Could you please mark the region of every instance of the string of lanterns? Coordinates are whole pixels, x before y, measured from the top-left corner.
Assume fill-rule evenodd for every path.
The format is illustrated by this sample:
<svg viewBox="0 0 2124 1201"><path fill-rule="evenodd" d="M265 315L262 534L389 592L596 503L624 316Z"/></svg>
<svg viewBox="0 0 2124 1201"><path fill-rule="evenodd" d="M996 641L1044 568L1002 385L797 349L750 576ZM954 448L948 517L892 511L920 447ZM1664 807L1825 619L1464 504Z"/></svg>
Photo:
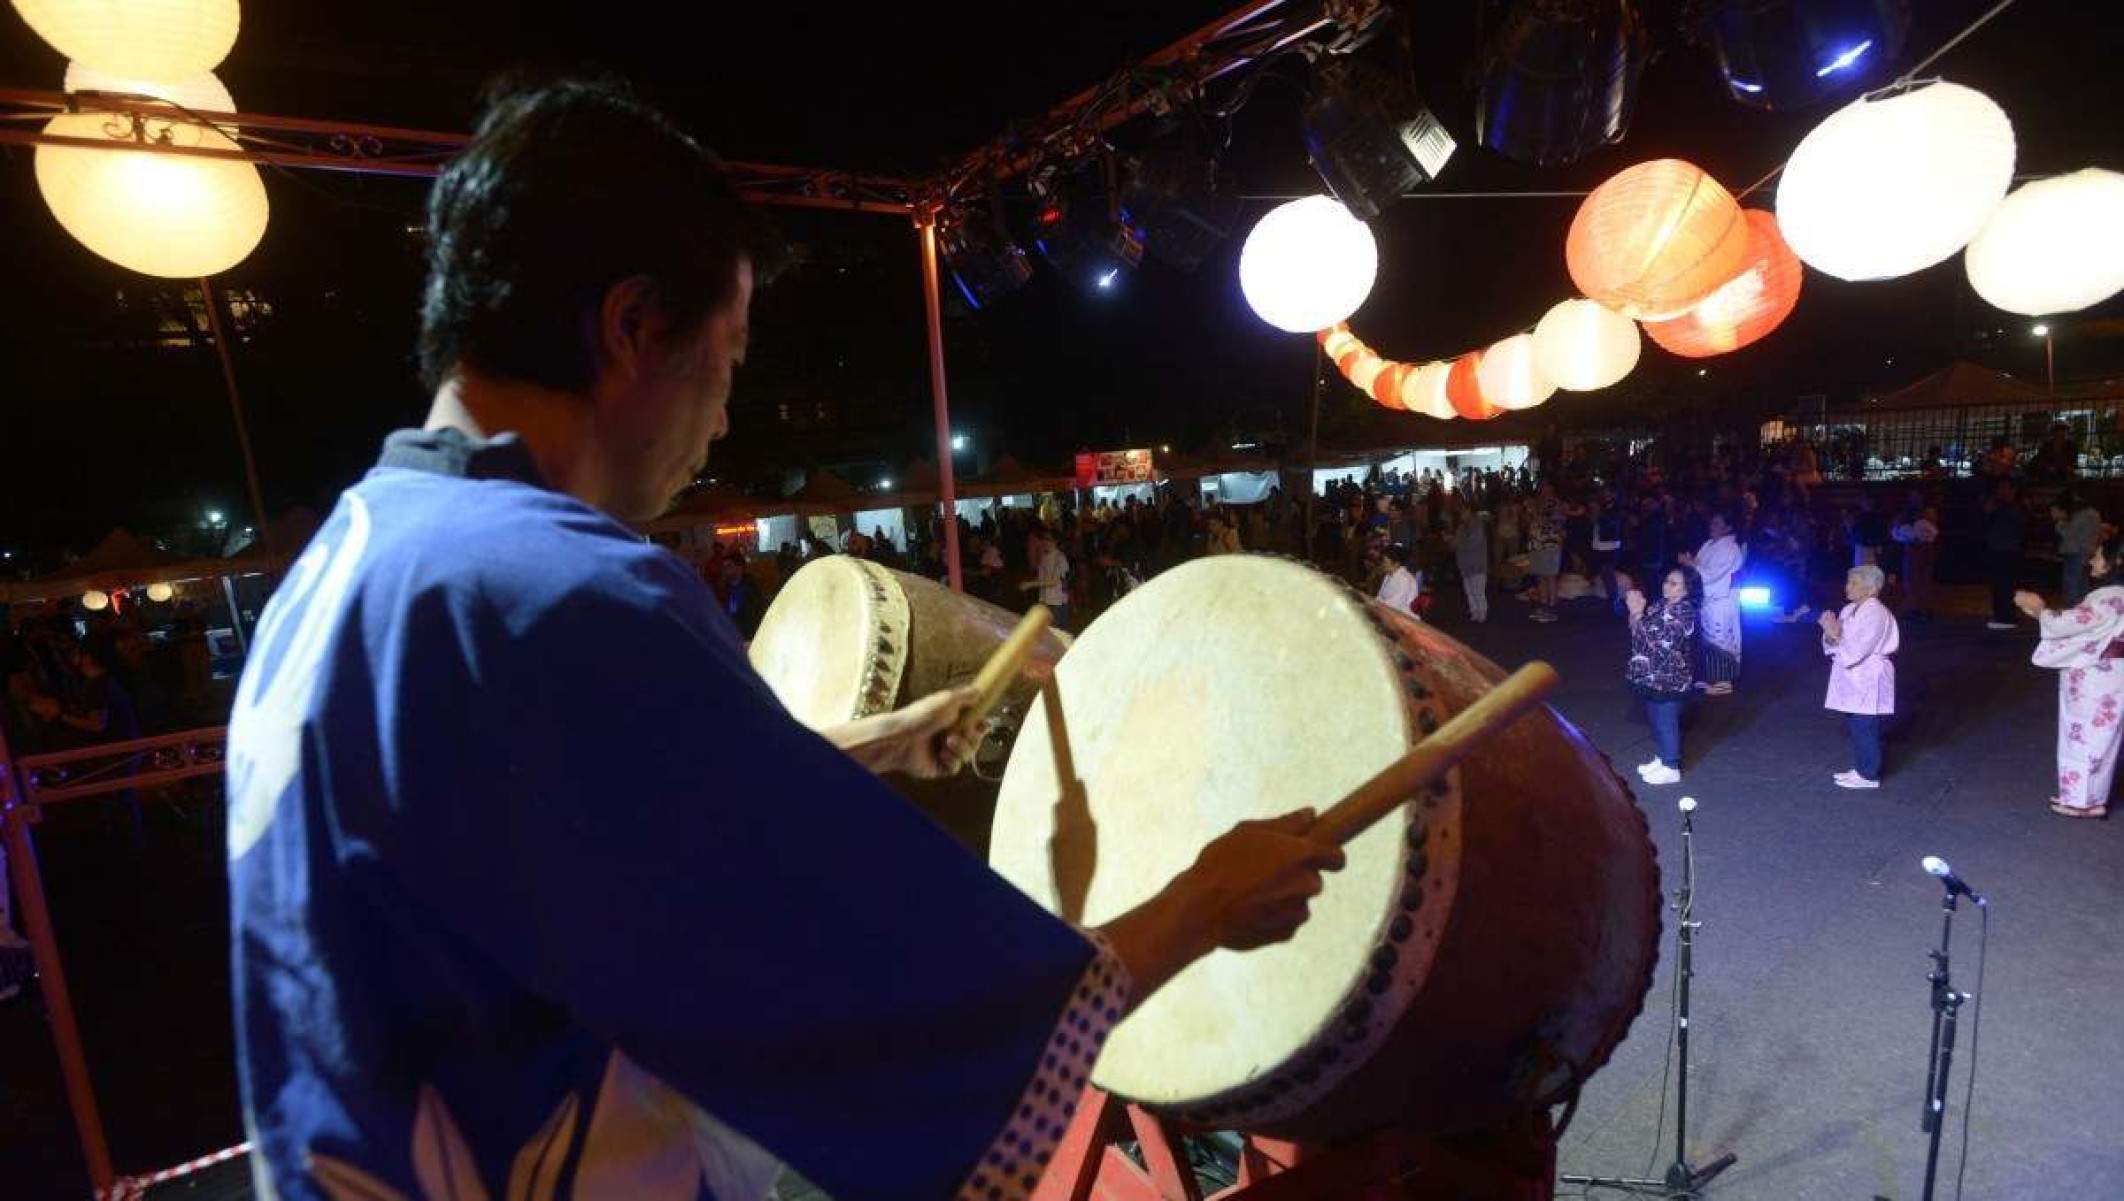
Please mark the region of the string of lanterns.
<svg viewBox="0 0 2124 1201"><path fill-rule="evenodd" d="M33 157L39 191L62 228L91 251L134 272L166 278L197 278L223 272L248 256L263 238L270 209L261 174L255 165L234 159L40 144ZM193 111L234 112L237 105L213 72L232 48L240 25L239 0L167 0L122 4L99 0L11 0L30 28L70 60L62 87L67 93L104 92L168 102L168 116L137 117L94 111L58 114L43 127L47 135L87 140L132 139L180 148L235 152L242 149L228 132L192 118Z"/></svg>
<svg viewBox="0 0 2124 1201"><path fill-rule="evenodd" d="M1633 371L1641 352L1639 332L1678 357L1700 358L1729 353L1764 339L1796 310L1806 266L1852 282L1895 278L1936 265L1962 250L1969 283L1981 298L2006 311L2039 317L2086 308L2124 290L2124 174L2092 168L2029 183L2008 196L2016 162L2013 126L1999 106L1975 89L1940 81L1904 81L1852 101L1809 131L1784 167L1773 212L1747 208L1705 170L1679 159L1657 159L1619 171L1584 198L1565 237L1565 266L1584 298L1561 301L1534 328L1448 360L1414 364L1383 358L1348 329L1347 319L1368 295L1378 260L1368 229L1327 197L1310 197L1274 209L1248 237L1241 268L1243 290L1264 320L1297 333L1315 319L1318 343L1347 380L1385 407L1440 419L1483 419L1541 404L1557 391L1592 391L1611 386ZM1275 272L1247 272L1248 259L1279 264Z"/></svg>

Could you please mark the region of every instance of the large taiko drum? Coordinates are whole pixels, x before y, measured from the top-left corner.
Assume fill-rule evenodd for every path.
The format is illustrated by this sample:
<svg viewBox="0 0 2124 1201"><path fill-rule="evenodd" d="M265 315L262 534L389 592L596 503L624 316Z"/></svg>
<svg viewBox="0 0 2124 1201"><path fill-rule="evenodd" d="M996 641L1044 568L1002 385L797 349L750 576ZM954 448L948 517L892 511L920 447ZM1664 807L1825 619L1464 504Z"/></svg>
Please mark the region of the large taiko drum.
<svg viewBox="0 0 2124 1201"><path fill-rule="evenodd" d="M768 610L748 650L753 665L794 717L816 730L892 710L939 690L968 684L1016 625L1020 617L995 605L950 590L934 582L851 556L817 558L790 577ZM1050 672L1069 645L1067 636L1050 631L1035 648L1032 667L1007 693L973 767L947 780L895 779L894 786L978 854L986 855L998 776L1011 739L1038 693L1036 680Z"/></svg>
<svg viewBox="0 0 2124 1201"><path fill-rule="evenodd" d="M1285 1138L1326 1142L1388 1125L1433 1134L1503 1128L1571 1095L1605 1060L1641 1007L1656 959L1662 909L1656 858L1642 815L1600 751L1546 706L1501 733L1436 786L1348 844L1347 868L1329 876L1309 922L1290 943L1244 953L1218 951L1188 968L1113 1031L1092 1079L1110 1092L1195 1123ZM1095 865L1082 922L1096 927L1151 897L1232 824L1309 805L1325 809L1504 677L1498 667L1435 629L1365 600L1339 582L1288 560L1221 555L1171 570L1124 599L1079 636L1056 673L1078 772L1088 792ZM1034 711L1008 763L996 813L990 862L1038 902L1058 909L1052 841L1057 788L1044 713Z"/></svg>

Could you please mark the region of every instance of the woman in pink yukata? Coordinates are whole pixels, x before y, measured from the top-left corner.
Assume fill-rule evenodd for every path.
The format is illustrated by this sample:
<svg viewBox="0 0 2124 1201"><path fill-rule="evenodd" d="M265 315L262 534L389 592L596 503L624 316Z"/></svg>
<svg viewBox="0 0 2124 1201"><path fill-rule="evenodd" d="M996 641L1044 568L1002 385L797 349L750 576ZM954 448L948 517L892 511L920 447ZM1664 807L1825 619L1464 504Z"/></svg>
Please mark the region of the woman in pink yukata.
<svg viewBox="0 0 2124 1201"><path fill-rule="evenodd" d="M2049 800L2050 811L2068 818L2095 819L2105 817L2120 744L2120 708L2124 708L2124 666L2114 661L2124 652L2124 588L2112 580L2124 548L2124 543L2113 539L2096 548L2087 564L2095 588L2075 607L2061 611L2046 609L2039 595L2025 590L2014 595L2016 607L2039 622L2041 639L2031 659L2037 666L2060 670L2057 795Z"/></svg>
<svg viewBox="0 0 2124 1201"><path fill-rule="evenodd" d="M1844 714L1853 749L1854 768L1832 777L1837 786L1849 789L1878 789L1882 767L1881 728L1884 718L1894 712L1895 673L1891 657L1899 648L1899 628L1893 615L1877 597L1886 580L1878 566L1861 565L1847 572L1846 597L1849 602L1840 613L1824 612L1820 618L1823 652L1831 658L1825 708Z"/></svg>

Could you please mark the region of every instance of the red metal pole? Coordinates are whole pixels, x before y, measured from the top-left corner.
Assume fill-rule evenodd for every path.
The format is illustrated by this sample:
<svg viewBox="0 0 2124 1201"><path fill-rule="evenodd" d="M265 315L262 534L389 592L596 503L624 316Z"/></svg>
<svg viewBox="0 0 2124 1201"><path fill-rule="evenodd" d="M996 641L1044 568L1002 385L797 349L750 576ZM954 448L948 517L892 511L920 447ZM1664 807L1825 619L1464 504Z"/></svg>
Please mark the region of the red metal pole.
<svg viewBox="0 0 2124 1201"><path fill-rule="evenodd" d="M941 502L943 513L945 562L950 586L954 592L964 592L956 509L956 491L951 427L941 323L938 255L936 239L936 208L926 207L917 213L916 224L920 243L924 297L927 323Z"/></svg>
<svg viewBox="0 0 2124 1201"><path fill-rule="evenodd" d="M0 832L4 832L11 878L37 966L43 996L69 1102L91 1182L100 1196L116 1179L45 896L34 841L28 829L30 815L16 764L0 731L0 765L4 765L6 797L0 801Z"/></svg>

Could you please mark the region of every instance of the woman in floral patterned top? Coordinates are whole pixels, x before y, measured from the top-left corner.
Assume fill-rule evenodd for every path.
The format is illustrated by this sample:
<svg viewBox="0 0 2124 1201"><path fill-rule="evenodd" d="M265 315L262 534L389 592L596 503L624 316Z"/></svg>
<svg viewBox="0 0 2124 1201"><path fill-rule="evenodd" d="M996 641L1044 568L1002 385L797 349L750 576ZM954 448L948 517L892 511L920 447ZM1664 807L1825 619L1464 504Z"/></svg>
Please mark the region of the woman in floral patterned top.
<svg viewBox="0 0 2124 1201"><path fill-rule="evenodd" d="M2037 593L2022 591L2013 597L2017 608L2039 622L2041 638L2032 658L2036 666L2060 670L2057 795L2048 802L2051 811L2064 817L2104 818L2120 746L2120 706L2124 706L2124 644L2124 587L2116 584L2116 569L2124 555L2124 541L2113 540L2094 549L2087 566L2095 586L2073 609L2047 610Z"/></svg>
<svg viewBox="0 0 2124 1201"><path fill-rule="evenodd" d="M1680 708L1690 691L1692 680L1692 645L1703 595L1702 580L1692 567L1671 568L1663 579L1660 599L1651 603L1634 584L1625 595L1631 639L1631 653L1626 669L1626 680L1643 701L1654 740L1655 757L1637 768L1647 784L1663 785L1679 782L1681 757Z"/></svg>

